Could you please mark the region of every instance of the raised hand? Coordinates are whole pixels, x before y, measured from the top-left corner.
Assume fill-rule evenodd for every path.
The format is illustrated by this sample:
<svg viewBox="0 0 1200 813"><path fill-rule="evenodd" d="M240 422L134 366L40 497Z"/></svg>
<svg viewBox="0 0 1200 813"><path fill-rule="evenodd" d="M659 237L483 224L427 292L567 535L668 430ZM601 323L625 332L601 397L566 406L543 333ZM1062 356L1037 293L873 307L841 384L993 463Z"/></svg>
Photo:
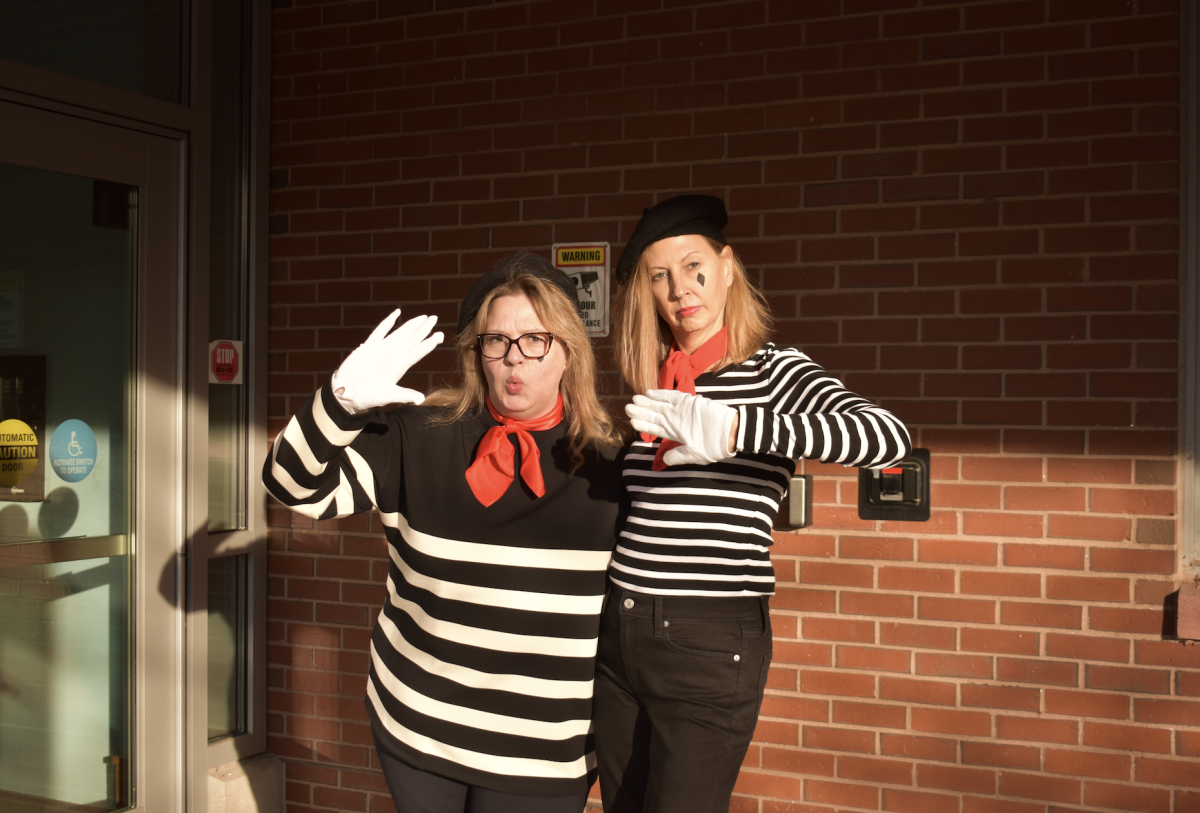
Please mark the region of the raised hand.
<svg viewBox="0 0 1200 813"><path fill-rule="evenodd" d="M635 430L677 442L682 445L666 451L662 461L668 466L684 464L707 464L726 459L733 454L735 423L738 414L735 409L702 396L670 390L648 390L645 395L634 395L632 404L626 406L626 411Z"/></svg>
<svg viewBox="0 0 1200 813"><path fill-rule="evenodd" d="M441 332L430 334L438 319L432 316L418 316L408 320L395 330L389 333L399 320L401 310L397 309L387 316L374 330L368 338L345 359L333 376L331 384L340 404L352 415L377 408L405 404L421 404L425 395L415 390L398 386L397 382L412 366L445 339Z"/></svg>

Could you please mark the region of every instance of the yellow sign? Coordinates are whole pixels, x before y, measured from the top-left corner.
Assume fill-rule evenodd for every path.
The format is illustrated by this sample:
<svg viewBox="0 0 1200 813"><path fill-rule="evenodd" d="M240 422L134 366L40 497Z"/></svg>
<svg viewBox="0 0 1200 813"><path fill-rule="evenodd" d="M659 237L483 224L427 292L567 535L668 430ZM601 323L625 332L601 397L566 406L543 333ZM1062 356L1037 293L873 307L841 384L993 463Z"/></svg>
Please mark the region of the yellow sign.
<svg viewBox="0 0 1200 813"><path fill-rule="evenodd" d="M605 265L606 261L606 245L594 245L592 246L575 246L556 249L556 267Z"/></svg>
<svg viewBox="0 0 1200 813"><path fill-rule="evenodd" d="M39 460L37 438L32 428L22 421L15 419L10 419L0 422L0 485L9 487L18 485L30 476L37 467Z"/></svg>

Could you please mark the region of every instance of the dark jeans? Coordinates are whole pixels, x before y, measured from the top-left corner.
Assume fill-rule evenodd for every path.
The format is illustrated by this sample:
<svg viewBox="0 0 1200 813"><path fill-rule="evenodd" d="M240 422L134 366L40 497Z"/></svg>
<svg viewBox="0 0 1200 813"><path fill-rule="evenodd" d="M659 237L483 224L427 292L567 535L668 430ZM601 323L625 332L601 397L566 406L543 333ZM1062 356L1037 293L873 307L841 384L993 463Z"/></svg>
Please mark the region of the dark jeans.
<svg viewBox="0 0 1200 813"><path fill-rule="evenodd" d="M601 624L594 706L597 755L604 809L610 813L725 813L743 760L754 731L773 649L767 597L659 597L614 589L607 600Z"/></svg>
<svg viewBox="0 0 1200 813"><path fill-rule="evenodd" d="M387 785L398 813L582 813L587 801L586 791L571 797L541 797L516 795L464 784L412 767L383 751L376 739L376 749Z"/></svg>

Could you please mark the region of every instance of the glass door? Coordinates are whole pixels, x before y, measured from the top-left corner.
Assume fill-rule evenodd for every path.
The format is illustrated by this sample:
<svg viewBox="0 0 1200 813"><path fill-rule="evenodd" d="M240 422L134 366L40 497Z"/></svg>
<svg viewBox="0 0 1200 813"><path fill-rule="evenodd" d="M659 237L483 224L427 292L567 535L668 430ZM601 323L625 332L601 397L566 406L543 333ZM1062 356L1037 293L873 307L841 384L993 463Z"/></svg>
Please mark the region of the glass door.
<svg viewBox="0 0 1200 813"><path fill-rule="evenodd" d="M163 731L178 732L179 696L177 563L181 530L169 507L178 505L179 343L174 318L178 275L176 141L0 102L5 133L0 135L0 811L108 811L139 806L155 795L173 796L181 762L171 765L180 745L161 742ZM153 729L143 723L148 704L156 705ZM168 614L147 622L152 608ZM164 751L147 750L157 740Z"/></svg>

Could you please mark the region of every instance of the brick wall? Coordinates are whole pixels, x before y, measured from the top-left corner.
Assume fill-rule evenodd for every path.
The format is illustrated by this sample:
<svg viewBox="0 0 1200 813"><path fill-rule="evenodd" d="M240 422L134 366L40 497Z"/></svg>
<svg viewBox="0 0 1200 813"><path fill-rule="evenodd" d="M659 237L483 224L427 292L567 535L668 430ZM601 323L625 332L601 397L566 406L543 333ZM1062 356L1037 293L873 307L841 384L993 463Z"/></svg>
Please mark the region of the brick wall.
<svg viewBox="0 0 1200 813"><path fill-rule="evenodd" d="M753 0L274 1L270 412L274 431L390 307L438 313L449 333L468 282L501 255L569 240L607 240L620 248L644 206L684 190L722 194L732 213L727 234L772 302L780 341L799 345L855 389L896 411L933 455L935 512L927 524L858 521L853 470L817 465L816 527L777 537L776 664L733 808L740 813L822 813L846 810L1000 813L1119 809L1164 813L1200 810L1200 650L1170 639L1163 599L1177 586L1178 228L1180 22L1178 0ZM314 523L273 508L270 577L270 750L287 760L291 810L388 811L390 803L373 765L362 702L368 637L387 563L377 519ZM412 378L424 388L453 374L453 354L440 350ZM618 402L622 389L608 361L607 392Z"/></svg>

